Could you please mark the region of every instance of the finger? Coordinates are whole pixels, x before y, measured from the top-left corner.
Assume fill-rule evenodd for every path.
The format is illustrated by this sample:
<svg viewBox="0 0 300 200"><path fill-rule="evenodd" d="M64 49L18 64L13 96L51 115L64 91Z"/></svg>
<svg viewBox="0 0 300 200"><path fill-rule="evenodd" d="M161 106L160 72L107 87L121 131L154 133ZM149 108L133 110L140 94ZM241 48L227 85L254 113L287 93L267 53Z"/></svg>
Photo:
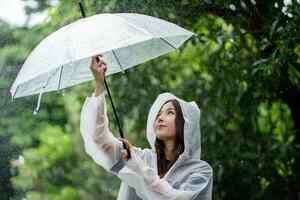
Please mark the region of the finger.
<svg viewBox="0 0 300 200"><path fill-rule="evenodd" d="M98 68L104 71L107 69L107 65L104 63L103 63L99 66L97 65Z"/></svg>
<svg viewBox="0 0 300 200"><path fill-rule="evenodd" d="M126 161L128 158L127 151L125 150L121 150L122 156Z"/></svg>
<svg viewBox="0 0 300 200"><path fill-rule="evenodd" d="M133 147L129 142L129 141L123 138L121 138L119 139L130 147L128 148L132 148Z"/></svg>
<svg viewBox="0 0 300 200"><path fill-rule="evenodd" d="M91 57L95 59L98 57L103 57L103 55L101 54L96 54Z"/></svg>
<svg viewBox="0 0 300 200"><path fill-rule="evenodd" d="M97 61L97 66L100 67L105 66L103 65L107 65L104 59L99 59L98 63Z"/></svg>
<svg viewBox="0 0 300 200"><path fill-rule="evenodd" d="M91 68L92 70L93 66L97 64L96 57L94 56L92 56L90 68Z"/></svg>
<svg viewBox="0 0 300 200"><path fill-rule="evenodd" d="M95 69L97 72L102 72L105 76L106 68L105 67L99 67Z"/></svg>
<svg viewBox="0 0 300 200"><path fill-rule="evenodd" d="M105 61L102 55L100 54L98 54L95 56L98 63L100 61Z"/></svg>
<svg viewBox="0 0 300 200"><path fill-rule="evenodd" d="M91 61L91 65L96 65L98 63L99 57L102 57L104 55L100 54L95 54L97 55L93 55Z"/></svg>
<svg viewBox="0 0 300 200"><path fill-rule="evenodd" d="M106 72L107 68L107 66L108 65L104 64L101 66L103 67L103 71Z"/></svg>
<svg viewBox="0 0 300 200"><path fill-rule="evenodd" d="M123 159L127 161L128 158L124 155L123 156L122 155Z"/></svg>
<svg viewBox="0 0 300 200"><path fill-rule="evenodd" d="M103 67L104 74L107 70L107 66L106 63Z"/></svg>
<svg viewBox="0 0 300 200"><path fill-rule="evenodd" d="M119 138L120 141L122 141L122 143L126 144L130 149L131 144L125 139L123 138ZM125 149L125 151L126 151L126 150Z"/></svg>

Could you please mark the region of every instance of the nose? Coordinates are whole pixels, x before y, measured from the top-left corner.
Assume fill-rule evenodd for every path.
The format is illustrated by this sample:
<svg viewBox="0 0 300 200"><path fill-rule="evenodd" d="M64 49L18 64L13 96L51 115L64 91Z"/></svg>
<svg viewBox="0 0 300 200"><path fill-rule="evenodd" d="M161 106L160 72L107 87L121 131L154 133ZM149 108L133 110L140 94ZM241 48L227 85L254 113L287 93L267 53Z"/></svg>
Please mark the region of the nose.
<svg viewBox="0 0 300 200"><path fill-rule="evenodd" d="M161 116L161 114L157 119L158 122L163 122L163 120Z"/></svg>

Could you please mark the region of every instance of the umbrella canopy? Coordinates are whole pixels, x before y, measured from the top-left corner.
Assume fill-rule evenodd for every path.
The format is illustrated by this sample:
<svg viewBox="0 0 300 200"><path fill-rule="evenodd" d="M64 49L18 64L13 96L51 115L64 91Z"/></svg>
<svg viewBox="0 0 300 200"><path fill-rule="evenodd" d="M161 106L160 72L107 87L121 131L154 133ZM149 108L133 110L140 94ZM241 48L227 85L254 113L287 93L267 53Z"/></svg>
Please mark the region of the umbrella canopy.
<svg viewBox="0 0 300 200"><path fill-rule="evenodd" d="M91 55L102 54L106 61L108 68L105 75L113 74L122 71L146 61L164 54L179 48L182 44L194 34L172 23L153 17L141 14L125 13L117 13L115 14L101 14L81 19L68 25L63 27L51 34L38 44L29 56L23 65L10 91L13 98L21 97L46 92L58 90L84 82L94 78L89 68Z"/></svg>

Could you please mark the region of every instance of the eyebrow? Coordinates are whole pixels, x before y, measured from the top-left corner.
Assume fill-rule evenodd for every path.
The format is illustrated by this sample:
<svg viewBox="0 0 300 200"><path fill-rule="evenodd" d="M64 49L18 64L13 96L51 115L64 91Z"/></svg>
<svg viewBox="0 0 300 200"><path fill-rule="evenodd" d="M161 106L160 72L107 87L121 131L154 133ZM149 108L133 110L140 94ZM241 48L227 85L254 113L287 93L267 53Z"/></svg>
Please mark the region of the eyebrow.
<svg viewBox="0 0 300 200"><path fill-rule="evenodd" d="M166 111L170 110L174 110L175 112L175 108L171 107L172 108L167 108ZM162 112L162 111L161 109L158 113L158 114Z"/></svg>

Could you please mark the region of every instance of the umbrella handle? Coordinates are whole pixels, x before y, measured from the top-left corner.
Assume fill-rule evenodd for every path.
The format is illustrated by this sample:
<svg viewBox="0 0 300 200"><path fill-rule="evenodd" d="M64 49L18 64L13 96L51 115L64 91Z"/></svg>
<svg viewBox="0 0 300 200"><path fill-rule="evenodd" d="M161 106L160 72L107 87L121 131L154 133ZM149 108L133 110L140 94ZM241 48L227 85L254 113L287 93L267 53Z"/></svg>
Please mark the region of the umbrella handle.
<svg viewBox="0 0 300 200"><path fill-rule="evenodd" d="M104 81L108 95L112 106L116 121L117 121L117 126L118 124L119 131L121 138L125 138L124 137L123 131L119 122L118 116L114 106L112 98L110 92L108 85L104 76ZM126 149L128 157L129 160L131 158L131 154L130 149L124 142L123 144L123 149Z"/></svg>
<svg viewBox="0 0 300 200"><path fill-rule="evenodd" d="M118 116L114 106L112 98L110 92L108 85L104 76L104 81L108 95L112 106L116 121L117 121L117 126L118 124L119 131L121 138L125 139L124 138L124 136L123 131L119 122ZM123 145L123 149L126 149L127 153L128 160L129 159L131 158L131 154L129 146L123 142L122 141Z"/></svg>
<svg viewBox="0 0 300 200"><path fill-rule="evenodd" d="M129 146L123 142L122 141L123 145L123 149L126 149L127 153L127 158L130 159L131 158L131 154Z"/></svg>

